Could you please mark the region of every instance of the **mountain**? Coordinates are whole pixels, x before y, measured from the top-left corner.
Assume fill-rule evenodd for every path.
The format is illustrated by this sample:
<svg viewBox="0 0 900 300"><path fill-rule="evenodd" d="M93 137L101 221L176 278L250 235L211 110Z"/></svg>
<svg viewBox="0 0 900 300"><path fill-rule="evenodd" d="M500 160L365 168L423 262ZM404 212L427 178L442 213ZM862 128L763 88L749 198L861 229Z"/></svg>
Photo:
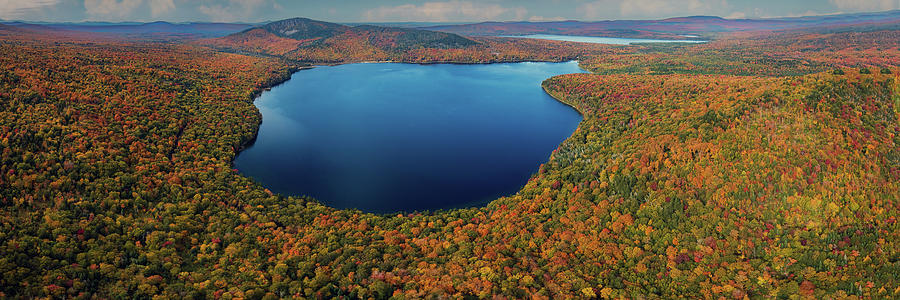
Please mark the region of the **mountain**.
<svg viewBox="0 0 900 300"><path fill-rule="evenodd" d="M293 18L266 24L260 27L265 30L280 37L290 38L297 40L304 40L322 38L327 38L347 32L353 28L345 25L314 20L306 18Z"/></svg>
<svg viewBox="0 0 900 300"><path fill-rule="evenodd" d="M350 26L304 18L294 18L273 22L219 38L205 40L200 43L221 49L244 52L283 56L301 60L324 61L332 61L334 57L347 57L347 55L337 55L337 52L355 57L373 59L385 59L416 49L456 49L479 45L476 41L453 33L439 32L410 28L402 28L367 25Z"/></svg>
<svg viewBox="0 0 900 300"><path fill-rule="evenodd" d="M480 36L548 34L595 36L666 38L683 38L679 35L742 31L792 29L865 24L900 23L900 9L895 11L802 17L754 19L729 19L713 16L700 16L682 17L659 20L623 20L590 22L576 21L534 22L486 22L471 24L420 27L422 29L454 33L470 36Z"/></svg>
<svg viewBox="0 0 900 300"><path fill-rule="evenodd" d="M402 50L418 48L438 48L442 49L464 47L478 44L471 40L455 34L408 28L387 27L370 25L349 26L304 18L294 18L274 22L258 27L279 37L303 41L322 41L335 37L348 37L353 36L366 37L371 45L387 50ZM229 35L234 38L245 34L257 28L251 28L243 32Z"/></svg>

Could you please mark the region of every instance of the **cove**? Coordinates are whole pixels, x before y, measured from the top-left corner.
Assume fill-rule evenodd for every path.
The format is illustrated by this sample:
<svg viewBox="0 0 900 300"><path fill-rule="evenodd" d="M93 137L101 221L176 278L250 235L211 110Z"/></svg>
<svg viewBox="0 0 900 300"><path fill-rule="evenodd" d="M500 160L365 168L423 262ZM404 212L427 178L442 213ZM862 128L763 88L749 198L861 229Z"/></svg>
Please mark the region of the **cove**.
<svg viewBox="0 0 900 300"><path fill-rule="evenodd" d="M591 43L607 44L622 45L630 45L638 43L704 43L707 41L697 40L670 40L650 39L628 38L601 37L583 36L554 35L546 34L533 34L531 35L509 36L501 36L505 37L539 39L565 41Z"/></svg>
<svg viewBox="0 0 900 300"><path fill-rule="evenodd" d="M294 73L289 80L260 95L255 102L263 117L255 142L239 153L234 162L234 167L272 191L283 195L310 196L327 205L338 208L355 208L366 212L381 213L406 212L478 206L502 196L515 194L561 142L572 134L582 119L579 113L549 96L541 88L541 81L556 75L583 72L574 61L563 63L514 63L474 65L440 64L423 65L394 63L368 63L318 67Z"/></svg>

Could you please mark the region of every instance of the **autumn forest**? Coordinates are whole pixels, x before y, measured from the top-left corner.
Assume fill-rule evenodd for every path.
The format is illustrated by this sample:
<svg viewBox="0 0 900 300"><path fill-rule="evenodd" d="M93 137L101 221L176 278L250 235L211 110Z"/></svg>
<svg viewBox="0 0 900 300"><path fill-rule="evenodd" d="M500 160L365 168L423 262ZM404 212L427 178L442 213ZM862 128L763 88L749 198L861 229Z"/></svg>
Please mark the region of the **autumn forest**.
<svg viewBox="0 0 900 300"><path fill-rule="evenodd" d="M181 34L124 34L62 29L43 25L0 24L0 290L0 298L292 298L450 298L549 299L554 298L881 299L900 297L900 48L900 17L882 20L776 28L745 28L703 32L706 43L611 45L476 35L470 27L424 29L338 24L299 18L252 26L221 36ZM517 193L478 207L391 214L333 209L312 198L280 195L233 169L232 160L254 138L263 119L252 100L301 69L315 66L374 61L472 64L533 61L559 62L577 60L586 73L555 76L542 82L546 93L582 113L582 122ZM673 36L650 26L632 35Z"/></svg>

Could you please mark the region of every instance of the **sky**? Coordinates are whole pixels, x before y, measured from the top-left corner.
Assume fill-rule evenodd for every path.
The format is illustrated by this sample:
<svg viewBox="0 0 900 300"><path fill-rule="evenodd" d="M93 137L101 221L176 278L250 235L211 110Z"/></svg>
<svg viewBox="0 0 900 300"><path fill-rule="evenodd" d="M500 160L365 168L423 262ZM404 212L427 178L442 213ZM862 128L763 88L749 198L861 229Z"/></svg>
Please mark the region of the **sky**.
<svg viewBox="0 0 900 300"><path fill-rule="evenodd" d="M709 15L733 18L784 17L893 10L900 9L900 0L483 0L427 0L423 1L401 0L376 1L372 0L0 0L0 20L65 22L98 21L118 21L221 22L258 22L296 17L303 17L334 22L466 22L528 20L532 21L575 20L591 21L621 19L658 19L678 16Z"/></svg>

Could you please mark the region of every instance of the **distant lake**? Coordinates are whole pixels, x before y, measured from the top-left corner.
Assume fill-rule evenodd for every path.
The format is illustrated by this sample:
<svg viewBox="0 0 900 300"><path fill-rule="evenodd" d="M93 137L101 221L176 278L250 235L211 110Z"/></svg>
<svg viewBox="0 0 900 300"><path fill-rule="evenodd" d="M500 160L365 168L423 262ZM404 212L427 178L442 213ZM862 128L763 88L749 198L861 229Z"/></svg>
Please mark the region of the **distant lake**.
<svg viewBox="0 0 900 300"><path fill-rule="evenodd" d="M707 41L693 40L669 40L647 39L624 38L604 37L576 36L539 34L538 34L531 35L511 36L501 36L505 37L524 38L554 40L576 42L595 43L604 44L627 45L638 43L704 43Z"/></svg>
<svg viewBox="0 0 900 300"><path fill-rule="evenodd" d="M583 72L575 62L561 63L522 63L471 65L442 64L426 65L387 63L355 64L316 68L295 73L290 80L262 94L255 102L262 114L263 120L255 143L237 155L233 165L243 174L253 178L272 191L286 195L309 195L335 208L356 208L367 212L386 213L483 205L501 196L515 194L561 142L573 133L582 118L576 111L548 96L541 88L541 81L556 75Z"/></svg>

